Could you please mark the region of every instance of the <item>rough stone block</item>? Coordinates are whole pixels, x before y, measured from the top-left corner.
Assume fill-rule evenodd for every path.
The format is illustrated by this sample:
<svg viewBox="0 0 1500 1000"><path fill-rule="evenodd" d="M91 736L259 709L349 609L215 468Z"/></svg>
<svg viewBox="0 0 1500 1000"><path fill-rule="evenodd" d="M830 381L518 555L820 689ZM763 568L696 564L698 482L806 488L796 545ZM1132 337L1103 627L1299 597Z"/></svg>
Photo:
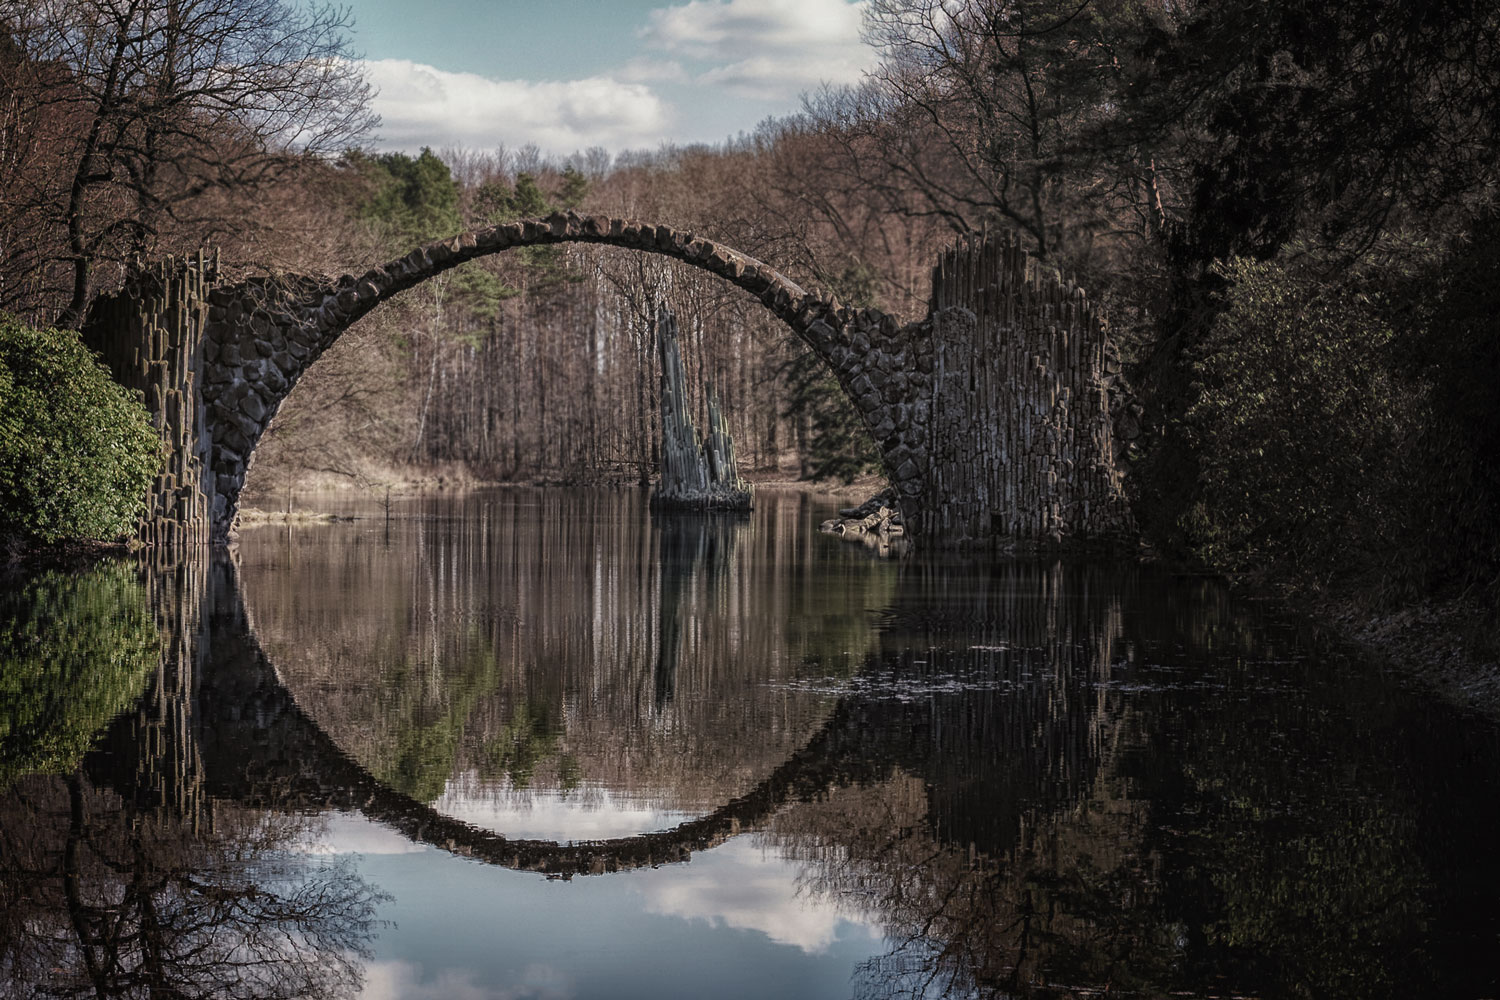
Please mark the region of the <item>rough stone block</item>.
<svg viewBox="0 0 1500 1000"><path fill-rule="evenodd" d="M215 450L216 454L222 454L226 449L234 453L243 454L248 450L248 441L228 415L221 415L217 421L213 432L216 446ZM215 467L219 464L216 456Z"/></svg>
<svg viewBox="0 0 1500 1000"><path fill-rule="evenodd" d="M243 412L238 412L231 415L230 420L243 436L247 443L258 440L263 426L260 420L253 419ZM248 443L247 446L240 450L245 451L249 450Z"/></svg>

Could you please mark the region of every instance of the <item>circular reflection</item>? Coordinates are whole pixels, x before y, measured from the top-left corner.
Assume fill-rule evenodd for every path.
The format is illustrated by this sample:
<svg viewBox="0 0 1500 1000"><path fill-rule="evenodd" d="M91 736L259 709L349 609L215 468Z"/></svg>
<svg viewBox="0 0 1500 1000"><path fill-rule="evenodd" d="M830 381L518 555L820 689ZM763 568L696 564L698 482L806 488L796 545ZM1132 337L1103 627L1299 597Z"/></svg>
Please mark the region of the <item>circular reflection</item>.
<svg viewBox="0 0 1500 1000"><path fill-rule="evenodd" d="M515 491L412 507L403 517L248 532L241 547L241 586L257 640L300 706L340 747L379 780L457 820L514 837L562 842L617 838L673 827L751 792L819 732L837 700L835 683L862 663L875 642L869 611L889 603L897 568L863 559L835 559L810 575L804 549L827 541L807 535L798 497L765 497L751 519L702 516L652 518L634 497L585 493L568 496Z"/></svg>

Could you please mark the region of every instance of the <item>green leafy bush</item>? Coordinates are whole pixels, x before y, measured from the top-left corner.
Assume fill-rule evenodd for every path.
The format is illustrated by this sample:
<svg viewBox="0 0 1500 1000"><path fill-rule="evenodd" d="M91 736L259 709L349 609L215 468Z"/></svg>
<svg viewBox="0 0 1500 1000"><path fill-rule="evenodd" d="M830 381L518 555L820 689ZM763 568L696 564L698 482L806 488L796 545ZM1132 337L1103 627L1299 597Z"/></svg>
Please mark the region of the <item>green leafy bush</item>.
<svg viewBox="0 0 1500 1000"><path fill-rule="evenodd" d="M46 572L17 586L0 586L0 790L22 774L39 771L58 773L73 770L103 726L137 699L159 657L159 633L148 609L146 592L129 565L108 562L83 573Z"/></svg>
<svg viewBox="0 0 1500 1000"><path fill-rule="evenodd" d="M1411 445L1426 408L1420 387L1396 376L1391 361L1396 334L1382 281L1390 272L1357 268L1329 277L1311 260L1255 261L1235 258L1219 267L1228 284L1225 307L1191 355L1192 401L1184 416L1186 438L1198 461L1197 493L1180 526L1193 549L1208 564L1229 570L1274 569L1312 583L1377 568L1403 535Z"/></svg>
<svg viewBox="0 0 1500 1000"><path fill-rule="evenodd" d="M111 538L132 530L161 461L159 440L139 399L117 383L72 331L32 328L0 315L0 534L51 543L59 540Z"/></svg>
<svg viewBox="0 0 1500 1000"><path fill-rule="evenodd" d="M781 368L779 374L784 381L787 399L781 415L792 422L806 420L810 433L806 441L799 441L799 448L806 450L801 459L810 479L820 481L836 478L847 484L865 473L880 470L880 452L853 403L824 363L810 350L799 350ZM829 288L846 303L855 308L878 306L875 296L876 280L874 272L864 265L851 264L826 281Z"/></svg>

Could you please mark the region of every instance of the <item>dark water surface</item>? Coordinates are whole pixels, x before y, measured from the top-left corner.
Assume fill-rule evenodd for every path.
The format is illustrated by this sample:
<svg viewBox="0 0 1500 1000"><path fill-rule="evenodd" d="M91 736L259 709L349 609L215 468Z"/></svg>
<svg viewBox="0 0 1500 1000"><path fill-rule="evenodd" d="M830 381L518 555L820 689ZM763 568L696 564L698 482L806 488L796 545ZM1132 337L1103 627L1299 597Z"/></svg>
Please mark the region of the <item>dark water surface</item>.
<svg viewBox="0 0 1500 1000"><path fill-rule="evenodd" d="M829 507L799 495L763 494L750 518L652 518L636 493L511 491L411 501L346 522L248 529L234 558L147 569L123 565L12 582L0 603L0 995L491 998L1251 996L1255 997L1500 997L1500 733L1494 725L1430 701L1317 635L1229 597L1218 583L1120 563L972 558L886 560L814 530Z"/></svg>

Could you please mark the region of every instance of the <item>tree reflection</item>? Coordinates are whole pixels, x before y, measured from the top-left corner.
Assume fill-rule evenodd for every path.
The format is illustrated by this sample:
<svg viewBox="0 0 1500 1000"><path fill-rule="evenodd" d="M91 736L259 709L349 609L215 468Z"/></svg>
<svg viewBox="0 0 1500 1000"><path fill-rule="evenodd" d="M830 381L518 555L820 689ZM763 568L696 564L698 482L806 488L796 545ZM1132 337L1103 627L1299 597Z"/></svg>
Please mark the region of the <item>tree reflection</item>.
<svg viewBox="0 0 1500 1000"><path fill-rule="evenodd" d="M0 581L0 791L24 773L41 770L65 773L72 770L108 721L138 698L158 657L159 635L148 606L146 591L132 566L124 563L105 563L77 574L48 571L25 579Z"/></svg>
<svg viewBox="0 0 1500 1000"><path fill-rule="evenodd" d="M321 998L351 995L358 987L381 895L358 877L346 859L316 859L296 850L309 831L303 818L218 809L213 831L195 833L189 824L142 817L117 795L77 774L67 778L26 777L0 803L0 850L4 871L0 929L0 973L9 985L0 989L7 996Z"/></svg>
<svg viewBox="0 0 1500 1000"><path fill-rule="evenodd" d="M311 857L300 846L309 839L308 818L229 807L206 796L194 714L196 672L207 652L201 645L208 567L200 560L164 567L109 567L72 578L44 579L10 595L5 604L6 674L58 679L54 687L3 702L13 719L24 709L10 733L62 733L43 755L6 753L5 769L34 772L9 782L0 797L0 996L315 998L349 995L358 988L381 894L359 878L347 861ZM99 736L94 731L145 685L146 691ZM16 637L41 637L13 658ZM78 770L65 771L90 745L97 747Z"/></svg>
<svg viewBox="0 0 1500 1000"><path fill-rule="evenodd" d="M1162 590L1089 567L1013 563L968 573L911 566L887 622L882 652L860 671L864 684L843 703L867 748L844 746L840 752L888 760L883 777L837 787L780 813L768 835L785 853L808 862L802 884L812 895L880 917L892 946L857 970L856 993L862 997L1165 995L1348 997L1424 995L1448 974L1433 958L1430 867L1445 864L1429 830L1465 837L1484 826L1446 797L1449 820L1435 820L1398 769L1421 754L1396 754L1363 733L1415 730L1440 745L1443 727L1400 716L1402 701L1364 672L1339 676L1339 660L1296 634L1263 629L1224 600L1162 600ZM1489 911L1469 913L1462 939L1493 942L1496 919ZM1469 752L1438 755L1445 773ZM1198 609L1194 622L1180 619L1189 602Z"/></svg>
<svg viewBox="0 0 1500 1000"><path fill-rule="evenodd" d="M609 493L506 491L444 501L429 516L402 522L389 547L364 545L353 523L297 537L295 545L275 533L248 533L241 547L240 580L255 639L304 712L372 775L424 803L460 793L469 805L563 792L581 802L605 788L630 802L699 814L746 793L820 729L834 702L815 682L848 674L873 641L867 609L889 601L897 568L876 566L805 530L799 497L766 496L749 519L730 516L650 516L643 498ZM828 542L838 559L812 563L811 549Z"/></svg>

